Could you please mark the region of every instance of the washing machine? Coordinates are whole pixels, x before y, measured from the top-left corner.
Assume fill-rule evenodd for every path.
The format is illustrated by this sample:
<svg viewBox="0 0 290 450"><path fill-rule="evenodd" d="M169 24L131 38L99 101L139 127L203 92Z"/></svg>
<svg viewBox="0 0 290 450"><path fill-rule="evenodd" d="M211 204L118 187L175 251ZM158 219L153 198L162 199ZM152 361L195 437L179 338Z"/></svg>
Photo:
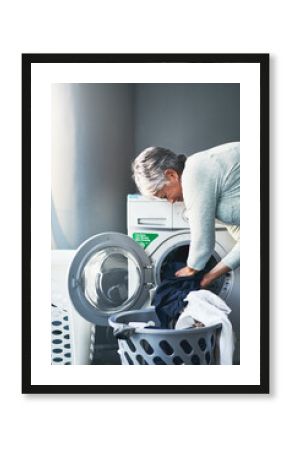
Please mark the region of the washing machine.
<svg viewBox="0 0 290 450"><path fill-rule="evenodd" d="M186 209L183 202L170 203L165 199L150 199L137 194L130 194L127 199L127 213L128 235L144 249L150 259L154 275L154 286L158 286L163 280L167 263L177 261L186 267L190 242L190 229ZM239 364L240 360L240 269L237 268L216 280L208 289L220 296L229 306L232 311L229 317L233 326L236 341L234 359L234 364ZM206 266L207 271L216 265L232 248L236 242L229 233L225 225L216 220L215 229L215 246L214 251Z"/></svg>
<svg viewBox="0 0 290 450"><path fill-rule="evenodd" d="M95 335L91 342L97 342L98 329L108 330L108 317L117 312L146 307L150 305L150 300L156 288L164 278L165 269L169 262L176 261L186 264L190 239L190 232L184 204L179 202L173 204L161 199L151 200L136 194L127 196L127 215L128 235L114 232L103 233L93 236L83 243L76 252L70 265L68 277L68 288L71 301L76 311L87 321L95 326ZM236 337L236 351L234 357L234 363L239 364L239 269L222 276L211 285L210 289L226 301L232 310L231 319ZM216 242L214 252L208 263L208 268L212 267L227 254L235 243L223 225L216 223ZM107 335L107 345L116 347L112 336Z"/></svg>

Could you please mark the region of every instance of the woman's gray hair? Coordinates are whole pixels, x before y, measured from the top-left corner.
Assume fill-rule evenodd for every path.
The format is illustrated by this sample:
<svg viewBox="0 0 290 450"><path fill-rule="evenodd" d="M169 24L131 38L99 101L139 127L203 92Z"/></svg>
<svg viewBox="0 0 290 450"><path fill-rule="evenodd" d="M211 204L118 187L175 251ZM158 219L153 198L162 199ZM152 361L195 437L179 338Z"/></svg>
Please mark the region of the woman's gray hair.
<svg viewBox="0 0 290 450"><path fill-rule="evenodd" d="M167 183L166 177L164 173L166 169L173 169L180 175L182 174L186 160L186 156L182 154L178 155L171 151L171 150L160 147L149 147L141 152L132 163L133 178L141 194L145 196L154 196L154 194L163 188Z"/></svg>

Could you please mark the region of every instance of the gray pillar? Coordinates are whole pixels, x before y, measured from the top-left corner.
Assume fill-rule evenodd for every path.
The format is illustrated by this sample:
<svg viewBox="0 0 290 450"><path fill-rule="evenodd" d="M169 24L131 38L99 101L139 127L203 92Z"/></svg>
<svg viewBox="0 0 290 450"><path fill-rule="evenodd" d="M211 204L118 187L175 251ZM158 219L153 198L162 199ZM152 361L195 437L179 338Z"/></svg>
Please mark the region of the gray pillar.
<svg viewBox="0 0 290 450"><path fill-rule="evenodd" d="M106 231L115 231L126 232L126 196L132 188L132 183L130 179L130 165L133 153L133 114L132 87L125 84L55 84L52 88L52 242L53 248L75 248L91 235Z"/></svg>

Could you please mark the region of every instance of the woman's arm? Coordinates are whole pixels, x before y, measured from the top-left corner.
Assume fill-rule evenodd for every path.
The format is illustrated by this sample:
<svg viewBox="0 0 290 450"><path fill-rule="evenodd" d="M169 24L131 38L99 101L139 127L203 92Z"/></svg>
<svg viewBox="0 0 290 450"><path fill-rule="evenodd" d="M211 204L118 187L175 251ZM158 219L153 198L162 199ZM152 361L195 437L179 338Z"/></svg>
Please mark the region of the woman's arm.
<svg viewBox="0 0 290 450"><path fill-rule="evenodd" d="M229 232L237 242L228 254L209 272L204 276L200 284L200 286L204 288L210 285L214 280L218 278L222 275L226 273L239 267L240 263L240 226L227 226Z"/></svg>
<svg viewBox="0 0 290 450"><path fill-rule="evenodd" d="M223 261L220 261L210 272L206 273L200 283L200 287L205 288L209 286L214 281L222 275L230 271L232 269L225 265Z"/></svg>
<svg viewBox="0 0 290 450"><path fill-rule="evenodd" d="M187 266L197 271L203 269L214 250L215 244L215 217L216 207L219 189L219 169L216 165L215 161L208 157L198 154L193 156L193 159L187 165L182 177L183 196L190 227L191 237Z"/></svg>
<svg viewBox="0 0 290 450"><path fill-rule="evenodd" d="M239 267L240 263L240 243L239 239L240 233L240 228L236 226L228 227L230 233L234 238L238 240L234 246L228 254L209 272L204 276L200 284L201 287L204 288L210 285L214 281L222 275L226 273ZM175 275L178 276L191 276L195 275L198 271L191 268L187 266L179 270ZM229 229L233 227L233 230Z"/></svg>
<svg viewBox="0 0 290 450"><path fill-rule="evenodd" d="M206 165L204 158L195 156L191 162L187 165L182 178L183 194L189 220L191 235L191 240L187 266L183 268L176 273L177 276L188 276L193 275L203 268L214 251L215 241L215 217L216 207L221 187L221 174L219 168L211 158L207 158ZM204 288L213 282L218 277L239 266L240 260L239 238L240 232L239 226L233 225L228 225L228 230L234 239L238 241L231 251L224 257L222 261L215 266L204 279L202 284Z"/></svg>

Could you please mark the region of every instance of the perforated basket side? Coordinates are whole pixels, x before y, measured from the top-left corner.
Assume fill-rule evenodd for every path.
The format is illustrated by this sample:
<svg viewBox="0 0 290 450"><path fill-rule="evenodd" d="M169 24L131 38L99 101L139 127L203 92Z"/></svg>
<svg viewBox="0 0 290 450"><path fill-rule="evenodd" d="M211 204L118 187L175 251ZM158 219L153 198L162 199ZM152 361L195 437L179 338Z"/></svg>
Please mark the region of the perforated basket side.
<svg viewBox="0 0 290 450"><path fill-rule="evenodd" d="M73 360L72 355L72 338L71 333L70 318L69 314L67 310L52 304L51 307L51 365L71 365Z"/></svg>
<svg viewBox="0 0 290 450"><path fill-rule="evenodd" d="M209 327L203 329L203 332L193 333L176 333L166 334L158 333L154 334L136 333L128 339L119 339L119 354L123 365L215 365L219 363L218 340L219 327Z"/></svg>

